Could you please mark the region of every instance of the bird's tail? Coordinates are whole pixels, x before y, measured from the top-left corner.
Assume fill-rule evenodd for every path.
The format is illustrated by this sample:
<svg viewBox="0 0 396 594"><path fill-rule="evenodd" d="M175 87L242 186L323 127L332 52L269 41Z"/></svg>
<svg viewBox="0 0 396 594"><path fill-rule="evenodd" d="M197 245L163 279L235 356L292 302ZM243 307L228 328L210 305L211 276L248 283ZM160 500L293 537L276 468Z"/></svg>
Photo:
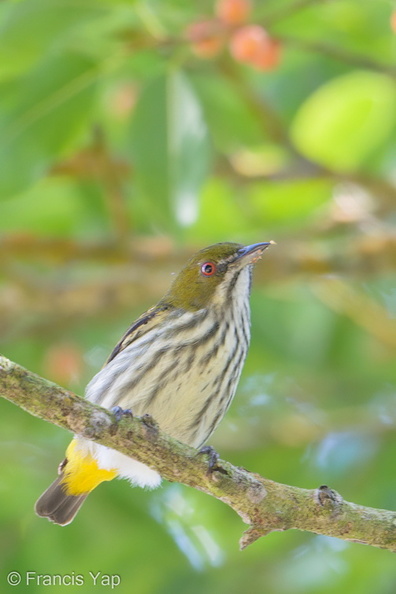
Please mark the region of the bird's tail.
<svg viewBox="0 0 396 594"><path fill-rule="evenodd" d="M46 517L51 521L62 526L70 523L91 491L103 481L111 480L117 476L117 471L99 468L97 461L86 449L79 447L78 440L74 439L68 447L65 460L60 466L60 475L48 488L35 503L35 512L42 517Z"/></svg>
<svg viewBox="0 0 396 594"><path fill-rule="evenodd" d="M78 495L71 495L66 493L64 478L64 472L56 479L40 497L35 504L35 512L42 517L47 517L50 521L63 526L71 523L89 493L89 492Z"/></svg>

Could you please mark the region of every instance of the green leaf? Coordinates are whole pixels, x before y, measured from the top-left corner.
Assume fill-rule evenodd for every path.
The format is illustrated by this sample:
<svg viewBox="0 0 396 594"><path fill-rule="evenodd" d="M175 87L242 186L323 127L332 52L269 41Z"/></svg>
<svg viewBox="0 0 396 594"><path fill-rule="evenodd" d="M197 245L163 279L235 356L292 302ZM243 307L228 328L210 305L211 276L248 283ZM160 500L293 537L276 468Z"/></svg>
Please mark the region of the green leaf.
<svg viewBox="0 0 396 594"><path fill-rule="evenodd" d="M81 200L69 178L56 176L43 180L28 191L19 195L15 199L4 201L1 206L0 232L15 233L27 232L44 236L50 232L51 236L65 236L78 232L83 229L84 237L88 235L95 221L93 216L88 217L86 213L86 203Z"/></svg>
<svg viewBox="0 0 396 594"><path fill-rule="evenodd" d="M317 216L317 209L322 207L325 202L331 198L333 186L331 180L321 179L305 179L289 181L269 181L252 184L249 193L250 202L254 210L254 219L257 224L261 222L267 225L282 225L293 226L298 225L312 217Z"/></svg>
<svg viewBox="0 0 396 594"><path fill-rule="evenodd" d="M198 71L194 77L194 82L202 101L215 146L222 152L230 152L240 145L257 145L263 142L262 131L257 124L257 120L250 107L236 91L232 84L228 79L221 76L213 77L208 77L206 71Z"/></svg>
<svg viewBox="0 0 396 594"><path fill-rule="evenodd" d="M70 144L91 116L93 101L95 96L93 80L97 77L91 60L77 54L63 54L49 59L44 62L17 85L13 84L12 92L14 99L13 106L0 116L0 126L2 130L2 140L0 148L0 160L2 164L0 176L0 197L9 197L23 190L43 175L48 167Z"/></svg>
<svg viewBox="0 0 396 594"><path fill-rule="evenodd" d="M363 71L356 71L349 74L336 78L322 86L305 101L298 112L292 125L292 137L297 147L308 157L324 165L343 171L351 170L359 165L388 138L395 122L396 85L384 75Z"/></svg>
<svg viewBox="0 0 396 594"><path fill-rule="evenodd" d="M54 47L59 48L65 39L76 34L89 21L91 29L95 18L100 17L107 13L101 2L94 3L89 0L81 0L77 3L69 0L30 0L26 2L17 2L3 3L0 14L0 78L21 73L44 55L48 55Z"/></svg>
<svg viewBox="0 0 396 594"><path fill-rule="evenodd" d="M171 228L176 224L186 226L194 222L197 216L199 194L208 171L209 155L209 144L207 127L203 117L201 106L186 76L179 71L172 71L151 82L144 88L136 107L132 129L128 141L134 163L137 179L147 206L151 211L152 220Z"/></svg>
<svg viewBox="0 0 396 594"><path fill-rule="evenodd" d="M213 243L221 241L239 241L243 235L249 231L249 219L243 207L243 200L240 189L236 190L227 183L220 179L216 178L212 178L205 186L201 200L199 217L195 223L189 230L189 239L204 243Z"/></svg>

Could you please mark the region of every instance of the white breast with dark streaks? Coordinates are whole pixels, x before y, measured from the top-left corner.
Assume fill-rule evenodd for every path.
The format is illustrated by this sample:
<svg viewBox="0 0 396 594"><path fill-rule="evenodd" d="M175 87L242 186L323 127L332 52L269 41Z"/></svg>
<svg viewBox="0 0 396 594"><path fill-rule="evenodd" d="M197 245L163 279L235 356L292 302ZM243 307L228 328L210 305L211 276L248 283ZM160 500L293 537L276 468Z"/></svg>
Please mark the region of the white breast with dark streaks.
<svg viewBox="0 0 396 594"><path fill-rule="evenodd" d="M248 269L243 269L232 291L232 302L224 306L225 294L219 294L213 308L196 312L172 313L172 320L168 319L134 341L122 351L95 376L87 386L86 398L108 408L118 405L125 409L130 408L138 417L148 412L158 423L162 430L179 440L194 447L199 447L207 440L224 415L234 395L246 355L250 338L249 286L250 274ZM81 440L80 445L88 449L98 460L102 468L116 468L120 475L141 486L156 486L160 480L159 474L146 466L108 448Z"/></svg>

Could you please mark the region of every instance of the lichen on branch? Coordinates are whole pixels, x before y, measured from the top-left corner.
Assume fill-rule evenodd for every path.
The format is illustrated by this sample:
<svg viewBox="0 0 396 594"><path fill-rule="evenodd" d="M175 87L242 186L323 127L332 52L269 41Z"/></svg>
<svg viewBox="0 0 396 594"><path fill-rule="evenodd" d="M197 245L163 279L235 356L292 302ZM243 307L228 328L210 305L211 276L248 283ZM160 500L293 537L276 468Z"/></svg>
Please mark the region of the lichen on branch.
<svg viewBox="0 0 396 594"><path fill-rule="evenodd" d="M151 466L169 481L178 482L200 490L222 501L236 511L244 522L250 526L240 540L242 549L262 536L275 531L298 529L382 548L396 552L396 512L366 507L345 501L332 489L323 485L313 491L275 482L222 460L218 461L213 472L208 472L207 456L198 454L196 450L177 441L162 432L151 417L116 419L112 412L94 404L0 356L0 396L19 406L31 414L98 443L115 449Z"/></svg>

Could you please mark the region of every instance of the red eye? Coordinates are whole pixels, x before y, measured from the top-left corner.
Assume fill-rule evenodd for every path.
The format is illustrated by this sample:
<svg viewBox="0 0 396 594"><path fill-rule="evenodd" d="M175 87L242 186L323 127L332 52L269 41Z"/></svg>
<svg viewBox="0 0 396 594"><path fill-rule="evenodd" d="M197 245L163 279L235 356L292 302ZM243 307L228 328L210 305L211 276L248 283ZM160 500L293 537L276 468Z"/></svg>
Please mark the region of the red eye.
<svg viewBox="0 0 396 594"><path fill-rule="evenodd" d="M201 267L201 273L205 276L211 276L215 274L217 269L215 264L212 262L205 262Z"/></svg>

